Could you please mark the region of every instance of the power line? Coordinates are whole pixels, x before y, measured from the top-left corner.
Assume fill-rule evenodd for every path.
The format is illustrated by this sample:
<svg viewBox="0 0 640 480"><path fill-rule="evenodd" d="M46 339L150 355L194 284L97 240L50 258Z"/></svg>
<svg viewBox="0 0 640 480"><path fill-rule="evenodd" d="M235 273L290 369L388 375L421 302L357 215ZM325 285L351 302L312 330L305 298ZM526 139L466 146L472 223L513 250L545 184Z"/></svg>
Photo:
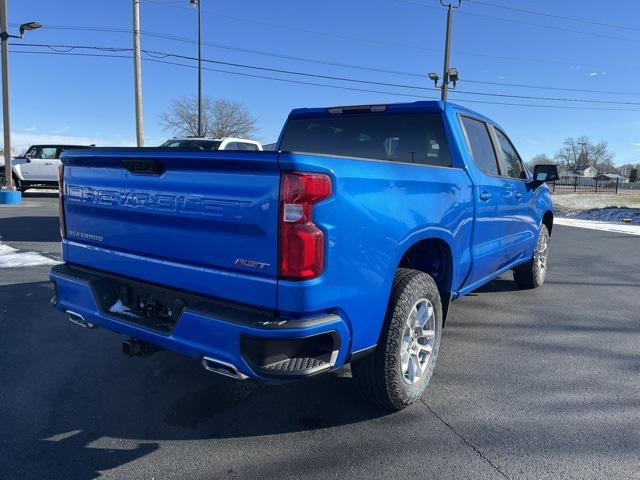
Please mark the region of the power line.
<svg viewBox="0 0 640 480"><path fill-rule="evenodd" d="M498 86L504 86L522 88L565 91L573 92L590 93L617 95L640 95L640 92L607 91L603 90L573 88L565 87L547 86L527 84L512 83L489 81L477 80L464 78L462 81L470 83L491 85Z"/></svg>
<svg viewBox="0 0 640 480"><path fill-rule="evenodd" d="M371 67L340 62L336 62L289 55L244 48L209 42L203 42L204 45L220 49L265 56L269 57L340 67L382 73L407 76L418 78L425 78L425 74L421 73L393 70ZM615 95L640 95L640 92L616 91L562 87L502 82L468 79L464 78L464 82L471 83L511 87L589 93L593 93ZM189 38L152 32L142 32L142 35L148 37L172 40L196 45L196 41ZM111 31L118 33L123 33L130 34L130 31L125 29L115 29L86 27L64 26L46 26L49 28L70 30Z"/></svg>
<svg viewBox="0 0 640 480"><path fill-rule="evenodd" d="M539 16L564 20L568 20L573 22L597 26L627 30L632 31L640 31L640 28L639 28L616 24L612 24L590 20L553 14L508 6L488 2L481 0L468 0L469 2L484 6L522 13Z"/></svg>
<svg viewBox="0 0 640 480"><path fill-rule="evenodd" d="M245 22L266 26L328 37L365 42L375 44L430 51L440 52L440 50L417 46L380 41L381 40L368 39L306 29L245 18L223 14L216 12L208 12L203 10L203 14L214 16L217 18L225 18L236 21ZM465 11L461 11L462 14L502 21L512 23L519 23L546 29L556 30L611 39L627 41L635 43L640 43L639 41L622 37L618 37L602 34L569 29L561 27L555 27L536 23L502 18ZM144 0L145 3L189 11L189 7L185 7L177 5L171 5L155 0ZM428 5L416 1L406 0L393 0L397 2L411 4L428 8L441 10L441 7ZM495 56L485 55L490 58L500 58ZM459 51L454 53L461 54Z"/></svg>
<svg viewBox="0 0 640 480"><path fill-rule="evenodd" d="M203 70L232 75L253 78L264 79L293 84L296 84L343 90L370 93L403 97L417 98L434 100L436 97L421 95L368 89L318 83L296 80L239 72L203 67ZM481 100L464 99L460 99L461 102L495 105L555 109L590 110L609 111L640 112L640 109L601 107L554 105L519 103L485 101ZM103 53L97 54L69 52L43 51L21 51L19 50L12 53L19 54L60 55L66 56L120 58L131 59L131 55L121 55L113 53ZM144 58L143 61L177 66L194 69L198 67L194 65L190 65L153 58Z"/></svg>
<svg viewBox="0 0 640 480"><path fill-rule="evenodd" d="M558 60L529 58L494 55L483 53L452 50L457 55L494 59L513 62L570 66L575 67L576 65L601 69L635 70L640 68L632 64L623 65L595 64L578 61L571 62ZM319 35L350 40L402 48L406 48L441 53L439 49L367 39L359 37L349 37L325 32L297 29L293 30ZM75 31L89 31L93 32L131 34L130 29L118 28L95 27L64 25L45 25L44 29ZM226 45L207 42L203 42L203 45L218 48L259 54L294 60L309 61L303 57L268 53ZM178 41L195 45L196 41L188 38L162 33L143 31L142 35L154 38ZM234 21L255 22L267 26L289 29L287 26L227 16ZM356 67L334 62L313 61L319 63L325 63L331 65L352 68ZM405 72L397 72L374 68L373 70L389 73L407 74ZM411 72L411 76L420 75ZM595 91L592 93L608 93ZM431 8L439 8L424 5ZM11 26L19 26L17 23ZM369 70L370 67L363 67ZM167 6L171 5L161 4ZM177 8L184 8L175 6Z"/></svg>
<svg viewBox="0 0 640 480"><path fill-rule="evenodd" d="M261 66L215 60L203 58L203 62L226 66L291 75L316 78L327 80L339 81L379 86L410 89L426 91L439 90L434 87L427 87L388 82L384 82L331 75L327 75ZM550 97L493 93L462 90L456 90L455 92L461 94L535 100L555 101L617 105L640 105L640 102L602 100ZM46 48L61 53L67 53L75 49L86 50L94 50L112 52L129 52L131 48L104 47L80 45L59 45L25 43L14 45L20 47ZM198 59L192 56L142 49L142 53L158 59L173 58L192 61Z"/></svg>
<svg viewBox="0 0 640 480"><path fill-rule="evenodd" d="M429 51L440 52L440 50L423 47L418 46L372 39L367 39L360 37L356 37L334 33L301 28L297 27L241 17L233 16L215 12L210 12L203 9L202 14L216 17L216 19L223 18L235 21L282 29L344 40L356 41L380 45L404 48L408 48ZM172 5L163 3L156 0L144 0L144 3L151 4L183 10L190 10L190 8L177 5Z"/></svg>
<svg viewBox="0 0 640 480"><path fill-rule="evenodd" d="M538 23L500 17L462 10L458 13L465 15L501 21L506 22L511 24L515 23L520 24L557 31L561 31L578 34L616 40L634 43L640 43L640 40L592 32L571 29L563 27L542 24ZM393 0L399 3L403 3L428 8L437 9L441 10L441 7L434 6L411 0Z"/></svg>

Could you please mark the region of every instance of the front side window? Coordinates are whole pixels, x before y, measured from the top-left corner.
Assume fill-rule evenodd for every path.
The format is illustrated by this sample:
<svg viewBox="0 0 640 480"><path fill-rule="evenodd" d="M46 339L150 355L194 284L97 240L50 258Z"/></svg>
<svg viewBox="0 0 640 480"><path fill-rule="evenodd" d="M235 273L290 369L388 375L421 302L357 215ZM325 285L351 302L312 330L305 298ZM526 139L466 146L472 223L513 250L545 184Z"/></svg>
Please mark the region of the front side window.
<svg viewBox="0 0 640 480"><path fill-rule="evenodd" d="M503 170L503 173L512 178L525 179L526 177L526 173L522 165L520 157L511 143L504 133L497 129L495 131L498 141L500 147L499 156Z"/></svg>
<svg viewBox="0 0 640 480"><path fill-rule="evenodd" d="M25 154L25 158L33 159L36 158L41 158L41 152L42 148L33 146L28 149L28 150Z"/></svg>
<svg viewBox="0 0 640 480"><path fill-rule="evenodd" d="M343 114L312 118L293 118L288 122L281 145L281 150L289 151L362 158L447 167L451 166L448 144L441 115L434 113L406 114L378 113L362 114Z"/></svg>
<svg viewBox="0 0 640 480"><path fill-rule="evenodd" d="M248 143L238 143L240 150L247 151L257 151L258 149L257 145Z"/></svg>
<svg viewBox="0 0 640 480"><path fill-rule="evenodd" d="M491 176L499 176L499 171L494 150L487 126L484 122L468 117L461 117L463 126L467 136L468 144L475 165L484 173Z"/></svg>

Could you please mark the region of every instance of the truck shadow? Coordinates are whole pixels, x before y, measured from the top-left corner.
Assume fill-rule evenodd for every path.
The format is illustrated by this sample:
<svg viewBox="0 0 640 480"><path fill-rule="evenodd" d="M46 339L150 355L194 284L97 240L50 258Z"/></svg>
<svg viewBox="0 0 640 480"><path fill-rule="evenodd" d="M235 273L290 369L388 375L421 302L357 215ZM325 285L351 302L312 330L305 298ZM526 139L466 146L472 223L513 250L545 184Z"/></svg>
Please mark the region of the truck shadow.
<svg viewBox="0 0 640 480"><path fill-rule="evenodd" d="M343 426L387 415L388 411L370 405L360 399L353 387L348 369L298 382L274 385L235 381L204 371L197 361L167 352L160 352L146 358L126 358L120 352L121 337L101 329L86 330L71 323L47 304L53 291L47 281L0 286L0 320L5 326L3 347L0 356L4 371L1 377L0 394L6 407L0 414L11 464L1 469L11 478L41 478L44 471L47 478L96 478L98 472L131 462L155 451L163 440L192 440L254 437ZM40 355L25 355L24 344L30 349ZM113 449L114 442L104 439L117 439L118 448Z"/></svg>
<svg viewBox="0 0 640 480"><path fill-rule="evenodd" d="M3 241L44 242L60 242L60 230L59 221L57 216L21 216L17 217L0 218L0 236Z"/></svg>
<svg viewBox="0 0 640 480"><path fill-rule="evenodd" d="M489 293L510 292L519 290L518 286L512 278L497 278L484 285L467 295L472 296L483 293Z"/></svg>

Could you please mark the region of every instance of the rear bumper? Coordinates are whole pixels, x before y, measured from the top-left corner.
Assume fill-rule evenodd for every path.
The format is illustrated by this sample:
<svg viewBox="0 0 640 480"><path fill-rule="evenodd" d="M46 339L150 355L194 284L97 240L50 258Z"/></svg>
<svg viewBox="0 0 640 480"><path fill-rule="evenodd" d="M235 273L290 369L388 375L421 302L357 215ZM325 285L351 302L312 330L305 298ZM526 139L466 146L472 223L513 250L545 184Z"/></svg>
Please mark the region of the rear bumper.
<svg viewBox="0 0 640 480"><path fill-rule="evenodd" d="M303 377L337 368L348 362L350 352L351 336L347 323L338 315L330 313L294 319L282 319L269 312L243 306L218 302L204 297L199 301L190 303L183 311L170 332L158 331L128 320L121 315L110 313L100 301L100 283L115 276L66 264L61 264L53 268L49 276L55 287L55 296L52 302L57 310L81 316L85 322L197 359L211 358L233 366L244 376L258 379Z"/></svg>

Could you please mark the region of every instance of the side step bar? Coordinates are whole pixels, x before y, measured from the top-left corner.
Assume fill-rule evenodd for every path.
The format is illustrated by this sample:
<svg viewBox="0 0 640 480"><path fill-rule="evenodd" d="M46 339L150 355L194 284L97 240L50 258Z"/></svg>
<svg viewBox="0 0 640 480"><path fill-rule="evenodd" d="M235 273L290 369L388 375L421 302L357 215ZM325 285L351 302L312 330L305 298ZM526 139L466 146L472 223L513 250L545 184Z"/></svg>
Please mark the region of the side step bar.
<svg viewBox="0 0 640 480"><path fill-rule="evenodd" d="M245 380L249 377L239 372L235 366L229 363L209 357L204 356L206 357L202 357L202 364L205 370L238 380Z"/></svg>
<svg viewBox="0 0 640 480"><path fill-rule="evenodd" d="M75 312L68 310L67 309L66 313L68 320L72 322L85 328L95 328L95 325L91 323L86 321L83 316Z"/></svg>

